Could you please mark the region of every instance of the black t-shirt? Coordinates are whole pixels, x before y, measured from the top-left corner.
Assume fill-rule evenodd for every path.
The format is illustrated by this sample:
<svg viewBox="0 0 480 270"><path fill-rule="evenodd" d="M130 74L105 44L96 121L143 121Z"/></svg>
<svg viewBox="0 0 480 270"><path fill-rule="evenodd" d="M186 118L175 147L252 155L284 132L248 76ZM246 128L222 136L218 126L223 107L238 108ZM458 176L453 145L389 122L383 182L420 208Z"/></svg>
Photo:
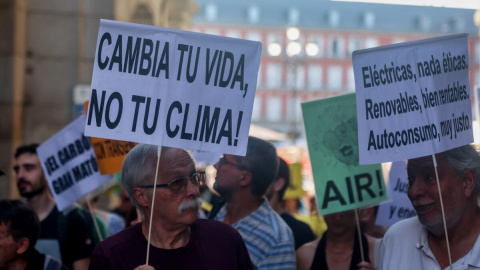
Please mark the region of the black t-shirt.
<svg viewBox="0 0 480 270"><path fill-rule="evenodd" d="M40 252L51 256L61 261L66 266L73 269L73 262L80 259L89 258L93 252L94 246L92 239L92 220L88 213L81 209L77 208L73 209L66 215L61 214L55 207L43 222L41 222L41 228L36 247Z"/></svg>
<svg viewBox="0 0 480 270"><path fill-rule="evenodd" d="M295 242L295 250L296 250L303 245L316 239L316 238L309 225L299 220L298 220L289 214L285 212L280 215L282 218L287 224L291 229L293 233Z"/></svg>

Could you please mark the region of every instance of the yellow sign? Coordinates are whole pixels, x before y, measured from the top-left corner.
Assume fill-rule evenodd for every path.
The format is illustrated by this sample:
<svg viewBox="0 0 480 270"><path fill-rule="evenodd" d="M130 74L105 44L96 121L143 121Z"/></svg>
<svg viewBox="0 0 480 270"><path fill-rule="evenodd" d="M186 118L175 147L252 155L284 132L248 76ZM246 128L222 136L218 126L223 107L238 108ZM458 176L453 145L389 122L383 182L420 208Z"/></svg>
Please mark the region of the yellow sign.
<svg viewBox="0 0 480 270"><path fill-rule="evenodd" d="M290 165L289 163L290 175L290 182L289 186L286 191L284 197L284 199L289 198L299 198L303 197L304 193L304 192L302 184L302 167L301 163L291 163Z"/></svg>

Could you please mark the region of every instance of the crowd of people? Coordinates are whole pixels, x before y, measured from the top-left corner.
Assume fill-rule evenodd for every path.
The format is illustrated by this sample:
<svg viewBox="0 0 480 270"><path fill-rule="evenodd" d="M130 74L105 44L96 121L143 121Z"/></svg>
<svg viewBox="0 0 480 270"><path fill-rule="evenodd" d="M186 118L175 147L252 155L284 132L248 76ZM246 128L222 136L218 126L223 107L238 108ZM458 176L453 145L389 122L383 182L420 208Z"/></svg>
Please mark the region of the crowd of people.
<svg viewBox="0 0 480 270"><path fill-rule="evenodd" d="M330 214L323 217L328 230L321 230L321 238L315 233L316 229L296 218L283 199L290 182L289 166L279 157L273 144L250 136L245 156L224 155L214 164L216 174L211 205L205 214L200 193L206 189L206 172L198 169L190 153L183 149L167 147L139 144L128 153L124 161L121 174L122 191L118 208L108 212L95 206L95 198L90 209L75 204L62 213L57 210L36 152L37 144L20 146L16 152L14 169L19 193L25 200L0 200L0 269L220 269L449 269L480 269L480 209L478 203L480 192L480 150L474 145L467 145L434 155L407 160L408 196L418 216L400 221L387 229L375 225L376 207ZM98 239L98 224L102 224L103 236ZM437 167L440 189L437 187ZM363 223L358 227L358 219Z"/></svg>

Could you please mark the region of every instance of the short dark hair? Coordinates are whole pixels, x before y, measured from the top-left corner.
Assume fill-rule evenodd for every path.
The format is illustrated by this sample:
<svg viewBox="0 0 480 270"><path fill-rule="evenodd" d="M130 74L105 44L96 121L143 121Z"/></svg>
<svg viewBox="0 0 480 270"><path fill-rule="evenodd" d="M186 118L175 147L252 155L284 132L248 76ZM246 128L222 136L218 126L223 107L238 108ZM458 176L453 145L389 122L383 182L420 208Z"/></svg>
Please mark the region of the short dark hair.
<svg viewBox="0 0 480 270"><path fill-rule="evenodd" d="M278 195L278 199L280 202L283 201L283 198L286 191L290 184L290 172L289 167L285 160L280 157L279 158L279 166L278 173L276 179L283 178L285 181L284 186L279 190Z"/></svg>
<svg viewBox="0 0 480 270"><path fill-rule="evenodd" d="M29 239L29 246L27 252L30 252L34 250L36 244L40 229L40 222L36 214L31 207L27 204L19 200L0 200L0 224L5 224L8 228L8 232L12 237L15 242L21 241L21 238L25 238Z"/></svg>
<svg viewBox="0 0 480 270"><path fill-rule="evenodd" d="M17 158L21 155L27 153L33 154L37 154L37 149L39 145L40 144L34 143L30 144L24 145L18 147L14 155L15 159Z"/></svg>
<svg viewBox="0 0 480 270"><path fill-rule="evenodd" d="M240 168L249 171L252 175L253 179L252 180L251 191L254 196L263 196L270 185L275 179L278 171L279 162L275 147L270 143L264 140L251 136L249 136L247 147L247 152L245 157L237 156L235 157L238 163L238 168Z"/></svg>

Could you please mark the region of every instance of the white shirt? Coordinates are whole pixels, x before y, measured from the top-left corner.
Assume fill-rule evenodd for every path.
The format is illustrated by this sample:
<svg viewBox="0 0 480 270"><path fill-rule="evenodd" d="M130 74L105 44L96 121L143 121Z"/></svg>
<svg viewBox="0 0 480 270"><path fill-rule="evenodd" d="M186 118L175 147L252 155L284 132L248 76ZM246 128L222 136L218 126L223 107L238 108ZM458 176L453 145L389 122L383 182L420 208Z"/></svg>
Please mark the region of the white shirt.
<svg viewBox="0 0 480 270"><path fill-rule="evenodd" d="M427 231L419 221L417 217L412 218L400 221L390 227L382 241L380 251L380 261L378 269L382 270L418 270L442 270L428 244L428 237ZM453 269L457 270L480 269L480 234L472 249L463 257L453 263ZM445 270L450 269L449 265Z"/></svg>

